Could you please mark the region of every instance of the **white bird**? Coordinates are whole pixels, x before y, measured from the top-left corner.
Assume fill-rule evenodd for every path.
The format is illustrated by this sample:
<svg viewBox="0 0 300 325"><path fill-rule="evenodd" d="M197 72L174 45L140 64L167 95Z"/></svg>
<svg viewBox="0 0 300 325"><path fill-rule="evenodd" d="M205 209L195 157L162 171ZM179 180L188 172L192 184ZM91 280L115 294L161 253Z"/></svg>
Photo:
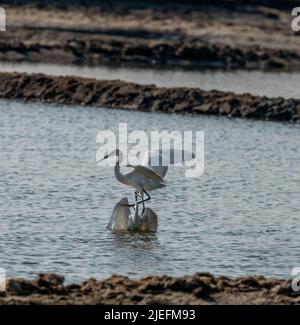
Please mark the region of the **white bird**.
<svg viewBox="0 0 300 325"><path fill-rule="evenodd" d="M100 161L114 155L118 156L114 170L115 176L119 182L128 186L135 188L142 200L137 203L139 204L143 203L143 209L145 209L144 203L152 198L147 192L156 189L161 188L166 186L165 179L168 170L169 164L177 164L194 158L193 154L185 150L172 148L172 149L165 151L160 150L146 151L143 159L141 165L126 165L135 169L134 170L124 174L121 173L120 165L123 158L122 152L118 149L115 150L106 155ZM130 207L136 206L135 204L131 204ZM144 200L144 194L148 197Z"/></svg>
<svg viewBox="0 0 300 325"><path fill-rule="evenodd" d="M130 214L130 210L128 205L128 199L126 198L121 199L117 204L114 209L111 217L108 224L107 228L113 231L127 231L150 232L157 232L158 220L157 216L153 210L147 207L139 217L138 206L137 196L135 199L135 212L132 214ZM135 192L135 197L137 194Z"/></svg>

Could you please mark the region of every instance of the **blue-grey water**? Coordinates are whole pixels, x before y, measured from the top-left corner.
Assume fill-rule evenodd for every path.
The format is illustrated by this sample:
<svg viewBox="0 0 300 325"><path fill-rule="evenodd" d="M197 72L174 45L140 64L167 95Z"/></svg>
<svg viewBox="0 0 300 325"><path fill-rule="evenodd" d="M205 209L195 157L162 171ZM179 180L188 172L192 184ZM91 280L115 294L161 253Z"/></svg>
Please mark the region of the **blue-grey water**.
<svg viewBox="0 0 300 325"><path fill-rule="evenodd" d="M12 63L0 62L0 71L11 72L43 73L53 75L71 75L101 79L118 79L141 84L153 84L163 87L195 87L208 90L231 91L237 93L250 93L254 95L273 97L296 98L300 99L300 92L299 88L300 80L300 72L279 72L255 71L243 71L201 70L167 69L139 68L120 66L95 66L91 67L87 66L34 63Z"/></svg>
<svg viewBox="0 0 300 325"><path fill-rule="evenodd" d="M216 274L234 275L259 274L288 278L293 267L300 265L300 125L201 116L173 115L157 113L143 113L87 107L68 107L7 101L0 102L0 267L5 268L8 276L33 277L40 272L55 272L66 275L68 281L78 281L92 276L100 278L116 274L124 274L135 277L156 274L182 275L200 271L207 271ZM199 178L185 178L183 169L170 168L167 187L153 192L149 205L157 212L159 219L158 233L151 236L117 235L105 229L114 205L122 196L132 197L132 190L117 182L111 167L100 167L95 163L96 149L96 136L99 130L108 129L117 130L118 122L128 122L129 130L205 130L205 174Z"/></svg>

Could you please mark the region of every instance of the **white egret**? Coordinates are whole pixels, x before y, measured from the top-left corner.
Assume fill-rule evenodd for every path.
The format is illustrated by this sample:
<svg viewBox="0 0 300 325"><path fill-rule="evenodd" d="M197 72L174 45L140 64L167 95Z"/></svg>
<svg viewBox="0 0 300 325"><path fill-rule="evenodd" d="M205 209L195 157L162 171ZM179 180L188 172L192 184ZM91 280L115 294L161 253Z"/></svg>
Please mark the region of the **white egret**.
<svg viewBox="0 0 300 325"><path fill-rule="evenodd" d="M137 200L137 193L135 193L135 210L133 214L130 214L130 210L128 205L128 199L126 198L121 199L117 204L114 209L111 217L108 224L107 228L113 231L128 231L151 232L157 232L158 220L157 216L153 210L147 207L143 212L141 216L139 216L138 207L139 202Z"/></svg>
<svg viewBox="0 0 300 325"><path fill-rule="evenodd" d="M123 159L122 153L118 148L107 155L102 159L106 159L114 154L118 157L114 169L115 176L119 182L128 186L135 188L137 191L136 193L143 199L137 203L140 204L142 203L145 210L144 202L150 200L151 198L147 191L150 191L156 189L161 188L166 186L165 179L168 169L169 164L175 164L193 159L194 155L187 151L172 148L172 149L164 151L160 150L146 151L143 159L141 165L126 165L135 169L134 170L124 174L121 173L120 164ZM144 194L148 197L144 201ZM128 205L128 206L132 207L136 204Z"/></svg>

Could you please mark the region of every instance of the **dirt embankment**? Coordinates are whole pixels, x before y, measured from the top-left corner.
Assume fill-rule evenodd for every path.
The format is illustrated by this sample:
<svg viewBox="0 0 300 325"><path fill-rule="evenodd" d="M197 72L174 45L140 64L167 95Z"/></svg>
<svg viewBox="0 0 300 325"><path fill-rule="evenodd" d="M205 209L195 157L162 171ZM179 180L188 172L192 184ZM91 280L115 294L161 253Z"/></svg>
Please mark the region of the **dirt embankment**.
<svg viewBox="0 0 300 325"><path fill-rule="evenodd" d="M0 296L0 304L300 304L300 294L292 290L291 281L271 279L260 276L254 276L234 278L215 276L205 273L198 273L191 276L178 277L160 276L151 276L138 280L134 280L124 276L113 276L105 280L90 279L79 284L64 285L64 277L53 274L42 274L32 281L21 279L10 279L7 283L7 291Z"/></svg>
<svg viewBox="0 0 300 325"><path fill-rule="evenodd" d="M300 38L291 29L293 1L285 2L284 6L279 6L280 1L275 2L267 1L234 1L225 0L217 2L203 1L200 5L195 1L189 1L183 5L178 1L169 1L162 5L154 1L142 1L121 3L120 1L107 2L103 1L92 1L90 6L84 6L82 1L64 3L58 0L52 5L47 1L37 1L37 5L23 6L15 6L25 1L15 1L13 7L2 3L7 13L7 32L0 33L0 60L9 61L52 62L58 63L95 64L110 63L114 64L190 66L195 67L237 69L283 69L300 70Z"/></svg>
<svg viewBox="0 0 300 325"><path fill-rule="evenodd" d="M248 94L237 95L229 92L209 91L193 88L160 88L153 85L140 85L117 80L99 80L74 77L59 77L40 74L0 73L0 98L30 100L71 105L93 105L97 106L150 112L154 111L172 113L186 113L219 115L267 120L300 122L300 100L291 99L259 97Z"/></svg>

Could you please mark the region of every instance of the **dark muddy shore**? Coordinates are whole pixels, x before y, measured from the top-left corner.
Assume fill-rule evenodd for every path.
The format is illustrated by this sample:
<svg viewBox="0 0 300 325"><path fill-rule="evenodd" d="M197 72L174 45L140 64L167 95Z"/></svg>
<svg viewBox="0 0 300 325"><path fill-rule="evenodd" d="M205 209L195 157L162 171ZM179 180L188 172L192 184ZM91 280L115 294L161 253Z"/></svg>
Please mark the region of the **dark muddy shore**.
<svg viewBox="0 0 300 325"><path fill-rule="evenodd" d="M138 280L134 280L124 276L113 276L105 280L90 279L79 284L64 285L64 276L52 274L44 274L31 281L23 279L11 279L7 281L6 292L0 296L0 304L125 304L231 304L300 304L300 295L292 290L290 280L280 280L267 278L260 276L252 276L233 278L212 275L205 273L198 273L193 275L181 277L157 276L151 276Z"/></svg>
<svg viewBox="0 0 300 325"><path fill-rule="evenodd" d="M228 0L218 1L188 1L183 4L178 1L167 1L162 5L157 1L85 1L38 1L31 3L24 1L0 1L0 5L7 9L7 32L0 33L0 60L15 62L19 61L82 64L109 64L168 66L195 67L200 68L300 70L300 38L291 29L291 9L296 5L295 1L252 1L232 1Z"/></svg>
<svg viewBox="0 0 300 325"><path fill-rule="evenodd" d="M137 111L153 112L207 114L258 119L264 120L300 122L300 100L279 98L270 98L255 96L248 94L238 95L230 92L210 91L205 91L195 88L162 88L151 85L140 85L117 80L100 80L75 77L59 77L40 74L6 73L0 73L0 98L29 100L70 105L91 105L110 108L127 109Z"/></svg>

